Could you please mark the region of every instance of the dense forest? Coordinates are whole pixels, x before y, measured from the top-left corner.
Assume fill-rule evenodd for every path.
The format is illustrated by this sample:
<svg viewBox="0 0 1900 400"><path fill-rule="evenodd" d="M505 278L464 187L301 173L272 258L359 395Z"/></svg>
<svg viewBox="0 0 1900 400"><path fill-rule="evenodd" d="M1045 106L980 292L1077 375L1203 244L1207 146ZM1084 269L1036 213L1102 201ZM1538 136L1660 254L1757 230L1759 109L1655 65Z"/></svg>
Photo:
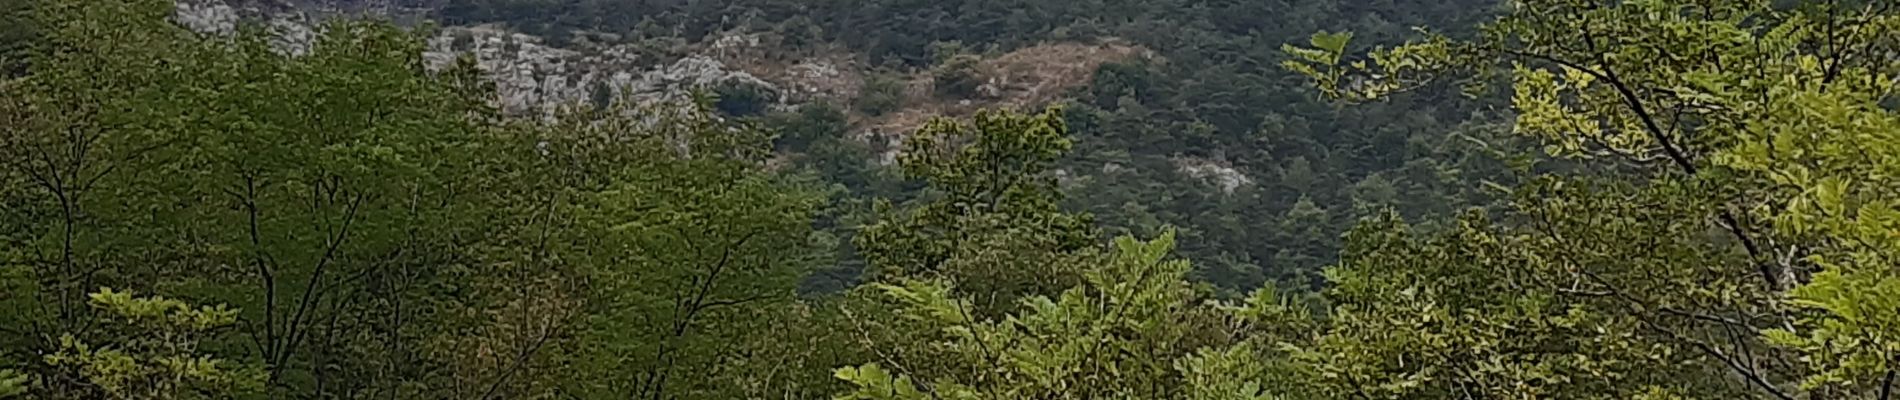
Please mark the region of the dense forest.
<svg viewBox="0 0 1900 400"><path fill-rule="evenodd" d="M364 13L320 19L308 44L288 45L280 26L250 21L223 33L189 28L172 0L0 0L0 398L63 399L1291 399L1891 399L1900 360L1900 3L1876 0L1154 1L494 0L393 2L405 15ZM428 56L442 28L489 26L579 48L582 42L707 43L742 32L789 54L849 54L874 76L851 99L790 104L757 87L716 84L657 100L607 88L541 117L505 112L495 72L470 54L439 65ZM983 61L1056 48L1052 43L1128 46L1155 54L1103 63L1051 101L938 116L903 134L887 164L855 125L914 103L895 76L926 76L933 101L989 106Z"/></svg>
<svg viewBox="0 0 1900 400"><path fill-rule="evenodd" d="M1408 217L1441 222L1464 206L1488 204L1495 196L1478 189L1477 181L1512 179L1506 163L1512 159L1462 138L1500 136L1495 109L1451 90L1426 91L1360 107L1335 108L1314 93L1305 79L1279 66L1282 43L1303 43L1313 31L1352 29L1367 43L1397 44L1418 26L1441 26L1462 33L1499 5L1490 1L1401 2L1379 1L1078 1L1008 2L986 1L819 1L791 0L683 1L492 0L451 2L431 7L437 19L453 24L497 23L564 42L576 32L605 32L628 38L699 40L728 31L768 32L786 47L841 46L890 71L925 70L955 72L958 54L1005 52L1050 41L1125 40L1159 53L1154 60L1125 60L1102 66L1088 86L1067 97L1065 119L1075 130L1077 145L1054 167L1075 178L1062 204L1092 214L1110 233L1152 236L1171 226L1184 240L1181 252L1197 263L1196 278L1219 285L1230 298L1272 281L1300 291L1319 284L1318 269L1335 260L1342 236L1358 219L1389 207ZM902 188L873 174L840 172L860 156L834 152L813 157L821 176L853 188ZM1225 188L1179 166L1189 161L1240 171ZM904 197L906 192L860 189L860 197ZM839 128L811 137L838 137ZM856 103L876 95L868 89Z"/></svg>

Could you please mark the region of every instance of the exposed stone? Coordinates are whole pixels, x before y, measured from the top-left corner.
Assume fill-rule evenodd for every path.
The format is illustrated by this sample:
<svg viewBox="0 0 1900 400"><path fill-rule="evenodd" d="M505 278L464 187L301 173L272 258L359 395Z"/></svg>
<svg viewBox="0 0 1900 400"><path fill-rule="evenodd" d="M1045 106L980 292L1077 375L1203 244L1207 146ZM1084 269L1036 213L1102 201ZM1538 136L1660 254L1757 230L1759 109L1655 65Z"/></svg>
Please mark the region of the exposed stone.
<svg viewBox="0 0 1900 400"><path fill-rule="evenodd" d="M710 57L690 56L659 67L645 67L660 61L641 56L638 49L630 45L609 46L584 52L547 46L539 38L490 27L448 28L431 42L424 56L431 68L446 67L462 54L472 54L481 68L493 79L499 92L499 105L504 112L517 115L550 115L562 106L587 102L595 85L606 85L617 98L630 98L644 102L682 100L691 89L701 89L724 83L751 84L777 91L776 85L747 73L730 69L723 63ZM465 39L472 48L457 48L457 37L472 38Z"/></svg>
<svg viewBox="0 0 1900 400"><path fill-rule="evenodd" d="M457 58L469 54L497 87L496 107L513 116L552 116L564 106L588 104L604 86L613 99L648 103L684 99L688 91L727 83L756 86L776 94L771 110L792 110L799 104L823 102L842 104L857 98L871 69L847 50L834 48L809 49L792 54L775 51L760 34L727 31L695 45L674 40L620 45L613 35L575 31L575 42L553 47L539 38L492 26L446 27L428 41L423 57L427 66L437 70L454 64ZM934 116L965 117L980 109L1031 109L1057 100L1070 89L1086 84L1099 64L1118 60L1153 57L1146 49L1111 40L1098 43L1044 43L982 60L978 68L985 75L979 98L950 100L932 96L927 72L902 77L903 108L878 115L852 115L853 136L884 150L875 161L894 165L903 138ZM181 0L176 17L181 24L203 32L230 34L244 21L263 21L277 33L274 46L289 55L307 54L317 36L319 21L338 16L377 15L403 24L416 22L434 2L417 0ZM1251 182L1243 173L1211 163L1182 163L1182 168L1230 191Z"/></svg>
<svg viewBox="0 0 1900 400"><path fill-rule="evenodd" d="M1175 159L1175 163L1179 171L1190 176L1203 180L1220 188L1224 193L1231 194L1241 187L1253 184L1253 180L1241 171L1230 166L1223 165L1210 160L1183 157Z"/></svg>
<svg viewBox="0 0 1900 400"><path fill-rule="evenodd" d="M308 52L317 36L314 22L323 18L314 12L277 5L252 1L229 2L221 0L181 0L176 3L173 19L179 24L196 32L215 35L233 35L237 32L239 24L246 20L258 21L274 35L271 39L272 47L288 55L301 56Z"/></svg>
<svg viewBox="0 0 1900 400"><path fill-rule="evenodd" d="M179 24L198 32L214 34L227 35L234 33L241 16L237 9L220 1L178 1L173 16Z"/></svg>
<svg viewBox="0 0 1900 400"><path fill-rule="evenodd" d="M862 77L852 73L848 73L830 60L818 59L809 59L800 61L787 69L779 78L786 90L787 101L798 102L815 101L828 99L837 100L849 99L855 96L862 84Z"/></svg>
<svg viewBox="0 0 1900 400"><path fill-rule="evenodd" d="M317 32L307 24L287 19L273 19L269 25L276 34L272 42L273 47L292 56L301 56L308 53L317 37Z"/></svg>

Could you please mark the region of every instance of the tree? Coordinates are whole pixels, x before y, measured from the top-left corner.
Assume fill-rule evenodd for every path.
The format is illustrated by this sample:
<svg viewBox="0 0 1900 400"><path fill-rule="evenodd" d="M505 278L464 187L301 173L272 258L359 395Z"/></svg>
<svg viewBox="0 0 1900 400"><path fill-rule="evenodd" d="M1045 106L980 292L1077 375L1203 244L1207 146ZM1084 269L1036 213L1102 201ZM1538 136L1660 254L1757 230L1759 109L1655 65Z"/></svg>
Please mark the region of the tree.
<svg viewBox="0 0 1900 400"><path fill-rule="evenodd" d="M32 48L39 39L32 13L31 2L24 0L0 0L0 77L16 77L26 73Z"/></svg>
<svg viewBox="0 0 1900 400"><path fill-rule="evenodd" d="M923 370L907 365L874 363L837 369L836 376L856 386L838 399L1006 399L1029 398L1074 399L1111 398L1189 399L1266 399L1260 384L1241 374L1259 365L1246 360L1250 349L1223 347L1220 313L1202 303L1185 279L1190 266L1182 260L1163 260L1174 246L1172 232L1146 243L1127 237L1117 238L1112 251L1064 260L1081 264L1085 282L1054 297L1034 296L1023 298L1018 310L994 319L975 314L973 301L953 290L954 282L940 279L906 281L901 284L878 284L875 288L901 303L900 315L936 328L923 333L947 352L948 369Z"/></svg>
<svg viewBox="0 0 1900 400"><path fill-rule="evenodd" d="M1714 321L1740 320L1760 324L1742 311L1766 302L1767 295L1747 286L1750 268L1692 240L1653 240L1671 234L1694 238L1699 228L1656 217L1683 210L1664 193L1628 193L1612 187L1594 187L1573 192L1539 192L1524 199L1559 203L1521 216L1536 221L1521 229L1501 227L1473 212L1442 233L1420 235L1391 216L1364 224L1351 235L1340 265L1327 269L1329 313L1318 330L1273 336L1290 352L1283 356L1302 373L1305 391L1316 398L1367 396L1378 398L1433 398L1451 396L1523 396L1561 398L1627 398L1663 395L1716 398L1748 394L1749 383L1730 379L1723 353L1705 354L1702 345L1752 352L1752 357L1776 357L1755 342ZM1680 259L1708 260L1710 268L1677 268ZM1619 196L1582 195L1585 191L1615 193Z"/></svg>
<svg viewBox="0 0 1900 400"><path fill-rule="evenodd" d="M62 335L58 352L45 356L46 363L54 367L75 371L94 390L105 398L135 400L226 398L260 391L264 378L262 367L212 357L199 349L201 345L235 324L238 313L222 306L194 308L180 301L157 297L135 297L130 293L103 288L90 295L90 306L100 309L114 337L108 342L86 342L70 334Z"/></svg>
<svg viewBox="0 0 1900 400"><path fill-rule="evenodd" d="M1080 181L1096 180L1072 189L1069 204L1094 210L1102 222L1121 227L1149 217L1182 228L1183 253L1202 268L1247 264L1267 266L1280 246L1271 229L1231 229L1228 220L1277 226L1275 218L1305 194L1343 217L1365 216L1367 212L1336 206L1359 179L1430 158L1453 183L1446 191L1502 178L1448 154L1416 152L1402 141L1412 136L1454 146L1467 143L1433 134L1454 129L1475 114L1495 119L1497 98L1463 100L1450 90L1423 91L1349 109L1338 109L1315 99L1293 72L1270 67L1282 58L1270 44L1303 37L1321 27L1358 30L1362 43L1392 44L1412 33L1402 27L1429 25L1462 35L1470 23L1491 18L1502 8L1493 0L1405 1L1336 1L1052 0L1026 5L992 1L873 0L853 3L786 0L736 0L724 2L618 2L598 0L463 1L434 10L456 25L489 23L611 32L637 32L661 40L698 40L707 29L745 25L748 33L774 29L786 54L830 54L841 51L864 55L867 64L889 67L893 71L872 71L850 108L875 117L900 107L907 95L938 97L930 80L889 79L885 74L943 71L944 55L1014 52L1049 43L1125 46L1154 56L1106 63L1086 87L1065 94L1079 97L1068 113L1082 143L1058 166ZM1256 201L1198 195L1206 189L1197 181L1163 176L1163 161L1186 153L1228 163L1269 188L1276 168L1295 156L1306 156L1319 178L1301 193L1267 191ZM1402 206L1401 213L1423 224L1441 223L1460 207L1489 199L1442 196L1437 191ZM1334 218L1318 228L1326 245L1294 258L1316 260L1280 275L1309 275L1332 260L1351 218ZM1284 141L1259 140L1253 129L1278 116ZM1123 197L1137 198L1150 215L1103 213L1129 203ZM1137 175L1112 177L1098 172L1109 158ZM1077 117L1106 113L1105 125L1085 127ZM1258 282L1218 282L1245 291ZM961 81L981 91L983 76ZM1052 56L1025 52L1031 59Z"/></svg>
<svg viewBox="0 0 1900 400"><path fill-rule="evenodd" d="M715 86L712 90L717 97L715 107L727 116L742 117L752 116L764 113L774 103L778 100L778 94L769 88L758 84L740 81L728 81Z"/></svg>
<svg viewBox="0 0 1900 400"><path fill-rule="evenodd" d="M882 74L872 76L866 80L865 85L859 92L858 96L853 102L854 107L860 112L873 116L882 115L896 110L902 107L905 94L905 83L896 77Z"/></svg>
<svg viewBox="0 0 1900 400"><path fill-rule="evenodd" d="M590 85L589 96L590 103L596 110L607 110L612 105L614 93L613 89L604 81L596 81Z"/></svg>
<svg viewBox="0 0 1900 400"><path fill-rule="evenodd" d="M756 127L721 122L706 101L683 109L656 106L610 113L610 120L577 122L573 135L612 138L603 142L629 154L610 174L608 184L583 194L577 203L578 229L558 237L560 241L579 244L558 250L555 257L585 262L588 284L578 352L569 393L590 397L662 399L733 396L737 386L722 386L729 371L741 343L776 333L758 318L788 304L799 282L814 266L819 251L811 240L813 214L821 197L806 185L765 173L762 160L770 153L770 135Z"/></svg>
<svg viewBox="0 0 1900 400"><path fill-rule="evenodd" d="M862 322L851 320L855 314L845 311L845 304L854 300L842 296L828 295L802 298L797 301L762 308L752 318L763 319L757 324L763 331L741 338L730 362L716 379L724 397L761 399L766 398L800 399L827 398L848 388L849 384L834 377L833 370L842 365L859 365L872 361L871 354L860 341L861 337L855 328Z"/></svg>
<svg viewBox="0 0 1900 400"><path fill-rule="evenodd" d="M938 66L933 74L933 90L938 96L950 99L966 99L975 96L978 90L983 83L978 68L978 60L975 56L965 55L957 55L949 58Z"/></svg>
<svg viewBox="0 0 1900 400"><path fill-rule="evenodd" d="M809 153L809 148L816 142L840 139L844 139L848 129L848 119L843 109L829 103L816 103L802 106L795 112L768 115L761 125L776 129L779 133L774 147L781 151L793 151ZM825 175L829 177L835 177L840 175Z"/></svg>
<svg viewBox="0 0 1900 400"><path fill-rule="evenodd" d="M47 50L35 53L34 64L53 68L25 79L0 82L0 141L0 158L6 159L7 239L17 250L6 253L9 270L25 272L5 276L23 280L21 295L5 298L26 313L18 313L8 326L42 326L45 331L13 334L50 338L75 329L89 319L85 295L102 283L118 284L120 269L108 262L111 226L103 221L115 190L105 189L115 172L148 168L144 158L161 140L153 135L135 135L122 127L145 122L130 118L103 118L116 111L129 109L156 94L139 76L121 71L152 70L163 61L179 31L168 30L162 15L170 9L147 3L114 2L91 7L63 2L50 2L35 8L34 18L45 26Z"/></svg>
<svg viewBox="0 0 1900 400"><path fill-rule="evenodd" d="M25 394L29 389L31 382L31 377L27 376L19 371L10 369L0 370L0 398L11 398Z"/></svg>
<svg viewBox="0 0 1900 400"><path fill-rule="evenodd" d="M38 9L47 44L34 63L49 68L4 87L8 174L26 177L18 211L31 218L20 228L25 246L8 264L28 266L27 294L16 298L25 337L50 351L51 339L70 334L84 343L98 339L81 297L85 287L106 284L239 305L238 324L249 345L227 347L266 367L269 391L317 393L418 390L433 361L420 345L438 333L424 322L446 317L456 297L438 285L455 286L453 268L468 259L462 245L487 233L480 196L492 181L472 173L489 144L474 123L487 117L452 71L439 76L422 73L421 36L388 25L346 21L329 23L308 54L292 57L273 47L268 33L249 28L232 37L200 36L172 23L170 1L47 2ZM39 374L52 383L76 382L70 377Z"/></svg>
<svg viewBox="0 0 1900 400"><path fill-rule="evenodd" d="M1349 35L1315 34L1311 48L1288 46L1290 68L1312 76L1326 94L1350 100L1378 98L1461 77L1474 88L1504 74L1512 77L1517 131L1543 140L1548 154L1599 161L1601 171L1644 182L1644 187L1609 192L1675 198L1665 214L1617 208L1601 210L1615 222L1581 231L1571 248L1691 242L1737 260L1711 263L1706 256L1669 257L1652 267L1617 271L1717 271L1723 289L1710 291L1707 281L1683 281L1650 290L1623 290L1644 282L1577 276L1630 303L1630 314L1668 344L1707 358L1728 371L1730 386L1748 388L1756 396L1782 398L1849 396L1889 398L1896 357L1885 318L1863 312L1899 295L1888 282L1895 250L1890 207L1884 200L1896 184L1881 169L1891 167L1892 110L1881 103L1893 97L1895 65L1885 58L1900 17L1889 2L1820 2L1781 7L1762 1L1659 2L1531 1L1516 5L1471 41L1435 35L1407 45L1373 51L1366 60L1343 60ZM1689 232L1657 232L1601 244L1588 236L1622 233L1631 220L1695 227ZM1690 316L1699 326L1667 329L1657 320ZM1617 293L1675 293L1658 299ZM1690 234L1707 228L1722 233L1714 238ZM1566 199L1596 196L1558 190ZM1744 276L1756 284L1745 287L1732 284Z"/></svg>
<svg viewBox="0 0 1900 400"><path fill-rule="evenodd" d="M1071 145L1066 126L1057 108L1034 115L987 111L978 113L968 125L946 119L934 120L909 138L899 163L908 177L921 178L930 185L925 201L906 211L894 210L887 204L881 208L886 216L864 229L855 241L872 268L869 275L875 280L940 276L950 278L976 293L994 294L978 307L986 312L1014 303L1015 297L1036 294L1051 295L1077 282L1077 271L1060 269L1060 265L1041 258L1086 248L1097 239L1089 215L1063 212L1059 206L1060 194L1048 169Z"/></svg>

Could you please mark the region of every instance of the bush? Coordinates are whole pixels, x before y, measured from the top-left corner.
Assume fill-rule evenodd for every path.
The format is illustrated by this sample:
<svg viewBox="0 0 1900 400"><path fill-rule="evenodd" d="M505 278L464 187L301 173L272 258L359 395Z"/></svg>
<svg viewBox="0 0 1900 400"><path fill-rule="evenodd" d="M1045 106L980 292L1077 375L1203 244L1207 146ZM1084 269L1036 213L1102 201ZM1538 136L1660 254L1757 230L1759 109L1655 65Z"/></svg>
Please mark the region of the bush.
<svg viewBox="0 0 1900 400"><path fill-rule="evenodd" d="M900 79L887 75L881 75L870 78L866 83L854 103L855 109L867 115L876 116L897 110L903 106L904 84Z"/></svg>
<svg viewBox="0 0 1900 400"><path fill-rule="evenodd" d="M779 150L794 151L802 151L818 140L841 138L848 128L847 118L840 108L829 103L815 103L800 107L796 112L773 113L766 118L766 126L778 127L779 135L775 144Z"/></svg>
<svg viewBox="0 0 1900 400"><path fill-rule="evenodd" d="M1104 64L1096 71L1088 88L1089 94L1095 106L1107 109L1114 109L1119 106L1120 99L1124 97L1132 97L1142 104L1148 104L1154 100L1154 88L1159 77L1147 64L1115 62Z"/></svg>
<svg viewBox="0 0 1900 400"><path fill-rule="evenodd" d="M975 95L982 83L977 71L977 62L974 57L966 56L959 56L953 58L940 67L934 75L934 90L938 96L948 98L969 98Z"/></svg>
<svg viewBox="0 0 1900 400"><path fill-rule="evenodd" d="M718 97L714 105L721 113L734 117L743 117L757 115L764 113L772 103L777 102L778 94L770 88L756 83L735 81L728 81L715 86L712 92Z"/></svg>
<svg viewBox="0 0 1900 400"><path fill-rule="evenodd" d="M613 104L614 98L614 91L605 80L597 80L592 83L589 96L590 102L597 110L606 110Z"/></svg>
<svg viewBox="0 0 1900 400"><path fill-rule="evenodd" d="M451 50L456 52L471 51L475 50L475 39L472 33L464 31L459 31L453 34L453 38L451 44Z"/></svg>

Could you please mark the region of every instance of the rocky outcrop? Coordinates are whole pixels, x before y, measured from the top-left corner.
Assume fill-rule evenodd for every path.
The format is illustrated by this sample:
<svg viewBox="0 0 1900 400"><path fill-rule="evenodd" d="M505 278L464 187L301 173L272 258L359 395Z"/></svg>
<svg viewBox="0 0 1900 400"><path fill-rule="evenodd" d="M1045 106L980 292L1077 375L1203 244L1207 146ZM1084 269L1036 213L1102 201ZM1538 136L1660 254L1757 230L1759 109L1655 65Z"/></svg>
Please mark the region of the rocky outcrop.
<svg viewBox="0 0 1900 400"><path fill-rule="evenodd" d="M617 54L604 54L593 57L594 68L583 68L577 65L582 58L579 52L542 45L539 38L488 27L450 28L430 41L423 57L431 68L440 69L451 65L462 55L472 56L495 84L499 94L498 105L504 112L515 114L546 111L556 103L549 100L580 101L586 98L588 87L580 80L597 81L606 79L605 74L592 70L614 65L630 68L638 61L619 58Z"/></svg>
<svg viewBox="0 0 1900 400"><path fill-rule="evenodd" d="M769 34L725 33L699 43L656 41L629 43L607 34L574 32L578 40L557 45L497 26L462 26L442 28L428 43L423 56L428 66L438 69L453 65L459 57L471 56L497 86L496 107L513 116L551 116L564 106L625 99L645 103L682 99L689 90L725 85L746 86L772 93L773 109L785 109L797 104L825 102L844 105L859 96L872 69L849 50L823 47L792 50L775 48L773 36ZM876 115L851 114L852 135L882 149L878 162L893 164L902 139L932 117L966 117L981 109L1030 109L1054 102L1074 88L1086 85L1097 68L1106 63L1155 57L1148 50L1110 39L1094 43L1044 43L981 59L977 68L981 76L980 96L960 99L941 98L933 94L930 70L892 75L901 85L901 108ZM339 16L372 15L398 21L411 21L449 0L180 0L176 18L181 24L203 32L230 34L244 21L265 21L277 34L277 47L292 56L309 50L322 20ZM1233 189L1248 182L1243 174L1209 172L1220 186ZM1215 171L1206 167L1182 167L1196 171Z"/></svg>
<svg viewBox="0 0 1900 400"><path fill-rule="evenodd" d="M497 106L510 115L548 116L563 106L590 102L603 89L614 99L632 99L643 102L682 100L688 91L724 84L740 84L778 91L778 85L731 67L709 56L698 55L665 61L634 45L590 45L578 51L547 45L542 39L489 26L445 28L429 41L423 57L432 68L448 67L461 55L471 55L498 87ZM288 55L301 55L307 52L316 38L318 21L337 15L392 9L393 5L376 2L323 2L300 5L252 0L180 0L173 16L179 24L202 33L232 35L244 21L260 21L275 34L274 45ZM723 52L758 46L756 37L734 35L715 41L709 50ZM838 73L815 65L803 71L819 79Z"/></svg>
<svg viewBox="0 0 1900 400"><path fill-rule="evenodd" d="M238 24L242 17L237 8L220 1L196 1L182 0L176 3L174 18L179 24L198 32L218 34L231 34L235 32Z"/></svg>
<svg viewBox="0 0 1900 400"><path fill-rule="evenodd" d="M1231 194L1240 188L1254 183L1254 181L1243 172L1235 168L1209 160L1196 158L1176 158L1175 163L1178 171L1186 175L1200 179L1221 189L1224 193Z"/></svg>
<svg viewBox="0 0 1900 400"><path fill-rule="evenodd" d="M236 33L240 24L246 21L257 21L274 34L272 41L273 47L289 55L301 55L307 53L316 37L316 31L313 27L324 17L320 11L306 11L282 4L258 1L182 0L176 2L173 19L180 25L197 32L219 35L231 35Z"/></svg>
<svg viewBox="0 0 1900 400"><path fill-rule="evenodd" d="M471 55L497 84L501 109L512 115L550 115L562 106L589 102L600 89L608 90L614 99L632 99L643 102L681 100L688 91L724 84L745 84L775 90L778 86L748 73L729 68L722 62L706 56L690 56L669 62L644 53L632 45L601 46L579 51L548 46L540 38L489 27L449 28L431 41L423 57L434 68L446 67L463 55Z"/></svg>

